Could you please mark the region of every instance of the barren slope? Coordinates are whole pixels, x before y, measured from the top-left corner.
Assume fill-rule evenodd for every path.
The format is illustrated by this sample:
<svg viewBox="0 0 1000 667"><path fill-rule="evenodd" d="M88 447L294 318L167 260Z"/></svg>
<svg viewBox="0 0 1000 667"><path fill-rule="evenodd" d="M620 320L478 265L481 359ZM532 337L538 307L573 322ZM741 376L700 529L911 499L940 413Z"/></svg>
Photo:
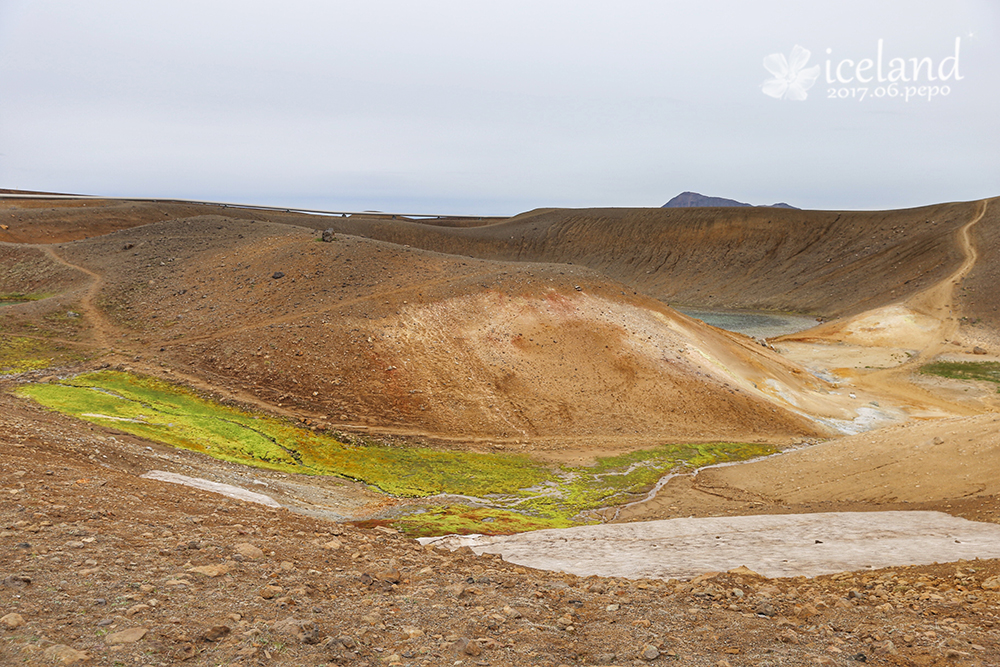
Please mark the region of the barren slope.
<svg viewBox="0 0 1000 667"><path fill-rule="evenodd" d="M493 262L438 254L351 237L320 244L314 231L269 223L202 217L130 229L52 249L63 261L99 276L101 284L88 317L114 347L141 351L141 364L160 364L215 385L230 387L243 399L264 401L313 419L409 435L471 440L489 439L514 445L631 448L665 441L752 438L785 440L817 433L815 424L790 411L789 395L819 406L825 385L746 338L711 329L588 269L542 264ZM829 406L820 413L850 418L849 411Z"/></svg>
<svg viewBox="0 0 1000 667"><path fill-rule="evenodd" d="M87 238L151 222L220 213L233 219L270 221L339 231L447 253L489 259L562 263L588 266L658 299L699 306L808 312L830 317L852 314L910 296L948 275L962 260L953 234L971 214L975 203L945 204L897 211L859 212L804 211L768 208L624 209L539 209L499 222L459 219L418 222L376 214L336 217L192 204L88 200L0 199L0 242L35 243ZM991 318L996 310L986 287L991 275L972 274L965 305L981 319ZM977 244L989 249L996 246L997 226L992 212L977 230ZM860 281L868 287L862 295L855 288ZM991 254L984 267L994 266Z"/></svg>
<svg viewBox="0 0 1000 667"><path fill-rule="evenodd" d="M952 235L971 216L975 203L958 203L887 212L839 212L744 208L662 209L552 209L529 212L500 223L473 229L442 229L408 221L335 219L329 224L339 231L452 253L488 258L571 263L597 269L654 297L671 302L697 306L807 312L830 317L859 312L912 294L947 276L963 258Z"/></svg>
<svg viewBox="0 0 1000 667"><path fill-rule="evenodd" d="M0 219L0 243L55 243L93 237L154 222L179 219L200 215L223 215L233 219L270 221L320 229L325 229L332 216L302 213L288 210L267 209L221 204L161 201L84 198L40 198L18 197L19 193L0 190ZM427 224L446 227L482 226L498 218L475 218L456 216L443 216L426 220ZM397 216L376 213L352 214L356 219L396 219Z"/></svg>
<svg viewBox="0 0 1000 667"><path fill-rule="evenodd" d="M956 301L964 334L974 340L979 340L994 348L1000 347L1000 290L996 289L1000 281L1000 199L995 198L988 201L988 207L983 217L971 231L971 242L977 252L977 261L956 289Z"/></svg>

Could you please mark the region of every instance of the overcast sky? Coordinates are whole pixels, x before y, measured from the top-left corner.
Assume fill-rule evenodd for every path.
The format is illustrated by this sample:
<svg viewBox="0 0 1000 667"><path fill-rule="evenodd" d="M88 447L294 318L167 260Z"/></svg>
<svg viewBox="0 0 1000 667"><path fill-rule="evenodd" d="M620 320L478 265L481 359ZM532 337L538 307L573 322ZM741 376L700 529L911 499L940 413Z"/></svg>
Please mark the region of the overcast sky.
<svg viewBox="0 0 1000 667"><path fill-rule="evenodd" d="M381 210L408 213L511 214L537 207L658 206L685 189L760 204L784 201L807 209L895 208L1000 195L1000 3L992 1L632 1L274 1L0 1L0 187L108 195L174 197L344 210Z"/></svg>

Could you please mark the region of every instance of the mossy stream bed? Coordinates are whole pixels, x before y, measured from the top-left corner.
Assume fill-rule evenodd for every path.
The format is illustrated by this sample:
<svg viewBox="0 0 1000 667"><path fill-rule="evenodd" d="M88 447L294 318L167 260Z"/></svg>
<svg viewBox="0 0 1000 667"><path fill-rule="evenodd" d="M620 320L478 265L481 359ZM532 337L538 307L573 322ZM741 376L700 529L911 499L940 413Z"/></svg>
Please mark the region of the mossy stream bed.
<svg viewBox="0 0 1000 667"><path fill-rule="evenodd" d="M418 499L384 521L412 534L480 533L503 534L540 528L563 527L589 522L587 511L620 505L643 496L664 474L729 461L738 461L776 453L773 446L747 443L670 444L597 460L593 466L555 466L521 455L443 450L357 441L340 434L310 431L281 418L214 402L185 387L149 377L113 371L99 371L52 383L23 385L16 391L51 409L167 445L195 451L230 462L291 473L334 476L359 481L389 496Z"/></svg>

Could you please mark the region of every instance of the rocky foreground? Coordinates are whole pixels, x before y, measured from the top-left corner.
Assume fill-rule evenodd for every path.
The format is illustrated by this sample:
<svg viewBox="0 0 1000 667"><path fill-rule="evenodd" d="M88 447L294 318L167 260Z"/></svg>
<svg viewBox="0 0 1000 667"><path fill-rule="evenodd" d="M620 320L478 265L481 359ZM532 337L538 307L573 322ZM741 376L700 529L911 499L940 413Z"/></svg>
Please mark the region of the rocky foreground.
<svg viewBox="0 0 1000 667"><path fill-rule="evenodd" d="M808 578L766 579L746 569L700 575L690 581L632 580L574 576L528 569L488 556L424 546L387 528L361 529L138 477L143 456L155 458L156 450L53 416L40 424L33 408L20 416L6 411L0 424L0 664L205 665L591 665L667 664L729 666L882 664L889 665L1000 665L1000 629L995 625L1000 597L1000 562L975 561Z"/></svg>

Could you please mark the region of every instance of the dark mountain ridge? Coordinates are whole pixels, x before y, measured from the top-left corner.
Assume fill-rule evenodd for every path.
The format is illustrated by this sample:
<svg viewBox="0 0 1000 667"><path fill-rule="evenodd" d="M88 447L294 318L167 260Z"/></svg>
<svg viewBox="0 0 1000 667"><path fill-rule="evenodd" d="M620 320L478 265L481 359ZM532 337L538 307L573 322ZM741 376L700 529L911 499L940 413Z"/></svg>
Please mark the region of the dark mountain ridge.
<svg viewBox="0 0 1000 667"><path fill-rule="evenodd" d="M752 207L753 205L726 198L718 197L706 196L699 193L687 191L676 196L666 203L662 208L716 207ZM773 208L785 208L798 210L797 208L783 202L779 202L769 206Z"/></svg>

